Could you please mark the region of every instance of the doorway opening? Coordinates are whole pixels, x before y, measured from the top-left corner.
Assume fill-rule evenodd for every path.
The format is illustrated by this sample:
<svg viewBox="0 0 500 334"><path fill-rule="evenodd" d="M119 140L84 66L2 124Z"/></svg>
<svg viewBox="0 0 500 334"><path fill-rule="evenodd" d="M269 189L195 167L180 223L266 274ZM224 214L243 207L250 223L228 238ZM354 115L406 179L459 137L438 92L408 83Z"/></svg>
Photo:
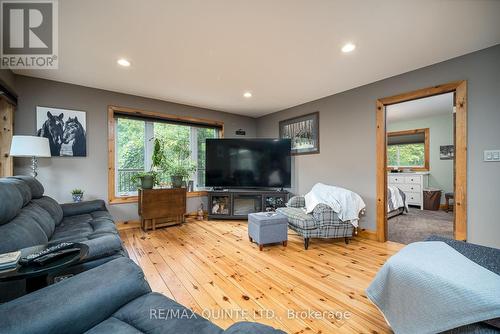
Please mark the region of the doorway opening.
<svg viewBox="0 0 500 334"><path fill-rule="evenodd" d="M433 234L462 240L466 240L466 168L467 143L466 102L466 81L460 81L377 100L377 240L384 242L388 240L405 243L422 240Z"/></svg>
<svg viewBox="0 0 500 334"><path fill-rule="evenodd" d="M386 126L387 142L386 146L388 182L387 207L387 218L388 240L405 244L424 240L431 235L453 238L454 222L452 201L446 205L446 199L454 198L453 174L454 170L454 93L449 93L394 104L386 107Z"/></svg>

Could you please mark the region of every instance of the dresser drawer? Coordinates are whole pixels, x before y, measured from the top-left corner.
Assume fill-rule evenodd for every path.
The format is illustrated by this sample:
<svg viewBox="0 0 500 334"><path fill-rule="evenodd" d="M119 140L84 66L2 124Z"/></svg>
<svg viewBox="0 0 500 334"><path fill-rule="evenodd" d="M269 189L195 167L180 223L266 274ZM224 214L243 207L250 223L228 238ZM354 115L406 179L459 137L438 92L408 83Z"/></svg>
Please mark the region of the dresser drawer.
<svg viewBox="0 0 500 334"><path fill-rule="evenodd" d="M399 188L405 192L419 192L419 194L422 190L420 184L406 183L407 184L403 184L399 185Z"/></svg>
<svg viewBox="0 0 500 334"><path fill-rule="evenodd" d="M405 183L420 184L421 184L422 181L421 176L406 176L405 179Z"/></svg>
<svg viewBox="0 0 500 334"><path fill-rule="evenodd" d="M391 184L398 184L405 183L405 178L406 177L402 176L389 175L388 178L388 183Z"/></svg>
<svg viewBox="0 0 500 334"><path fill-rule="evenodd" d="M421 203L422 194L420 193L409 192L405 192L407 204L415 204L420 205Z"/></svg>

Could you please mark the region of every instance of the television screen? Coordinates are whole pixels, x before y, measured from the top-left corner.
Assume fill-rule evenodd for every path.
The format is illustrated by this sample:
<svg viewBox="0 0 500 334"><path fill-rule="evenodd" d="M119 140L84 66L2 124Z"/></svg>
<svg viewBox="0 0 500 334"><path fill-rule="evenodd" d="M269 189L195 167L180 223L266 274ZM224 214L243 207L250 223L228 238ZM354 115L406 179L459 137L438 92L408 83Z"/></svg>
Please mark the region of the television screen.
<svg viewBox="0 0 500 334"><path fill-rule="evenodd" d="M283 188L290 187L291 181L291 143L290 139L206 139L206 186L215 187L251 188L268 187Z"/></svg>

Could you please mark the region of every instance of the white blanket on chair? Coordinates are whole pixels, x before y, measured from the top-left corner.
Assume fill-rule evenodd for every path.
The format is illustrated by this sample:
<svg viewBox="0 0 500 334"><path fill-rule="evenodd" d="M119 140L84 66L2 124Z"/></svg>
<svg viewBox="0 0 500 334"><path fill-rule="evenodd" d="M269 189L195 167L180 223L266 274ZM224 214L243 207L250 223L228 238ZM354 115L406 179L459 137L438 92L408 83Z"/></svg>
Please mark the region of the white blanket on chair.
<svg viewBox="0 0 500 334"><path fill-rule="evenodd" d="M325 204L332 208L332 210L338 214L339 219L345 222L349 221L356 227L358 226L359 214L366 206L361 197L357 194L349 190L342 188L318 183L313 186L310 192L304 196L305 200L306 212L308 213L312 212L317 205L321 203Z"/></svg>

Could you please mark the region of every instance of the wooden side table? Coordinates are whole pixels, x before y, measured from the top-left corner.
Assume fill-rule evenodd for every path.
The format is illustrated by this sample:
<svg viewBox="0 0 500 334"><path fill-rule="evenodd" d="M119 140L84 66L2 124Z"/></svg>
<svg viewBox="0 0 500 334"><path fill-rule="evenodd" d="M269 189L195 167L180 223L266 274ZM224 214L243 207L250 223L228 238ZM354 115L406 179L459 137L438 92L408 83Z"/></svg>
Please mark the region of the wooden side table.
<svg viewBox="0 0 500 334"><path fill-rule="evenodd" d="M145 231L149 230L148 223L151 223L151 229L154 230L158 227L170 226L183 223L185 221L186 207L186 188L173 188L171 189L139 189L138 206L138 213L141 219L141 228Z"/></svg>

